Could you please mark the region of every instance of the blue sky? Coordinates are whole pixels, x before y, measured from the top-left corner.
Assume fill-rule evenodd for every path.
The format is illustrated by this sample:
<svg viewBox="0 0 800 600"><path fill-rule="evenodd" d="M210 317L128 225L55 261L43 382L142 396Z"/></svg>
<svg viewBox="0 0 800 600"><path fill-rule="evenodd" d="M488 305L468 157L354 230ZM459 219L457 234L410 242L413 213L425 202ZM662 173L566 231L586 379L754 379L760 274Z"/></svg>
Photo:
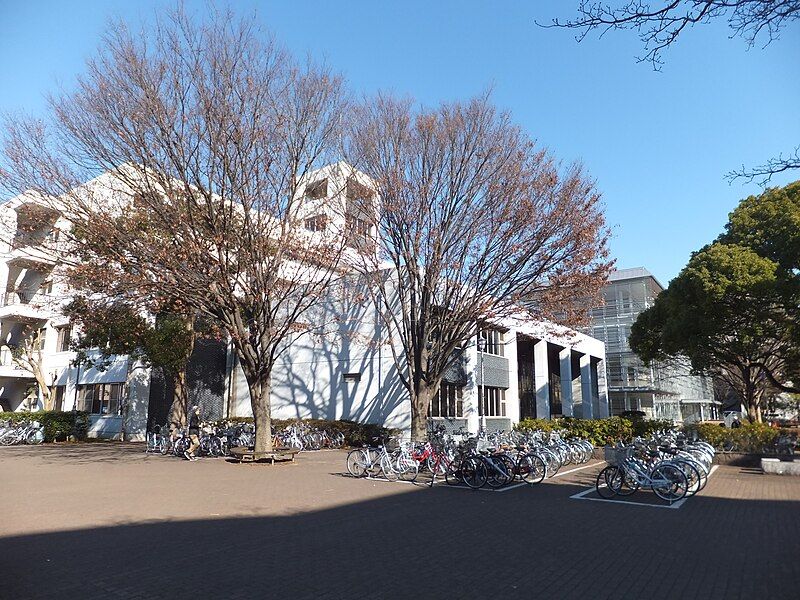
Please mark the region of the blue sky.
<svg viewBox="0 0 800 600"><path fill-rule="evenodd" d="M627 31L576 43L572 31L538 28L533 21L569 16L578 0L541 0L534 2L327 1L241 2L230 2L237 11L257 10L261 22L297 56L309 55L343 72L358 95L387 89L429 104L468 97L492 86L496 103L508 111L534 137L563 161L581 161L602 190L608 219L613 231L611 249L619 267L645 266L666 284L686 262L691 252L717 236L729 212L742 197L759 191L757 184L727 183L723 174L741 165L757 163L800 144L800 24L795 24L770 46L749 49L741 38L729 39L729 31L722 22L689 30L665 56L666 64L660 74L634 60L642 49L636 36ZM0 0L0 111L45 112L45 94L70 85L98 44L109 17L119 16L137 25L171 2L158 0L54 1ZM800 178L800 172L773 179L775 186ZM188 8L202 12L208 3L186 1Z"/></svg>

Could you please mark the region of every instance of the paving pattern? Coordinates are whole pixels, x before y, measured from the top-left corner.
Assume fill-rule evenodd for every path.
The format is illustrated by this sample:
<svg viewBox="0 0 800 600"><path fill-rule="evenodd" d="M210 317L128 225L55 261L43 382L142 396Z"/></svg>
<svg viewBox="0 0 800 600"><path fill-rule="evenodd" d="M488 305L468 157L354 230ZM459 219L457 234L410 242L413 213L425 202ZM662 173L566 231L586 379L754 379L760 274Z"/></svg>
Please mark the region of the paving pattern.
<svg viewBox="0 0 800 600"><path fill-rule="evenodd" d="M97 443L84 445L0 448L0 551L2 579L0 599L174 599L183 596L220 599L567 598L595 599L662 598L800 598L800 478L767 476L749 468L719 467L703 492L676 510L574 500L569 497L588 488L603 463L536 485L493 494L342 477L345 453L336 451L302 454L295 463L275 465L233 465L220 460L183 461L169 457L146 456L138 444Z"/></svg>

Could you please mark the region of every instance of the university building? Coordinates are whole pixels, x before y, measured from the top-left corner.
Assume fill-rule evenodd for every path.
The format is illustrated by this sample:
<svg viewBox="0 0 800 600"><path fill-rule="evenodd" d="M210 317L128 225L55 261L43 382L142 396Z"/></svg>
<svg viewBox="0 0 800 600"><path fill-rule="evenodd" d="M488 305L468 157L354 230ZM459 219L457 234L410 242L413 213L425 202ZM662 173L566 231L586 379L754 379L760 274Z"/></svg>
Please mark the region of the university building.
<svg viewBox="0 0 800 600"><path fill-rule="evenodd" d="M172 391L160 373L119 355L103 370L76 364L70 341L76 333L61 310L71 297L59 258L70 222L34 195L21 195L0 206L0 218L5 234L0 242L0 285L4 291L0 308L0 406L8 411L84 410L90 413L91 436L133 440L142 439L149 425L166 422ZM580 332L519 316L491 323L461 349L460 359L450 371L431 407L431 416L453 427L508 429L520 419L565 416L600 418L610 414L606 380L606 350L602 341ZM335 314L338 330L306 333L288 344L272 374L272 418L300 418L347 419L409 429L411 418L410 400L401 383L381 318L372 303L352 303L333 293L316 307L322 323ZM243 372L229 343L199 339L188 365L187 380L191 401L199 404L205 419L251 415L249 394ZM308 215L303 226L313 232L328 220L317 219L327 203L350 201L351 186L327 183L337 172L326 167L307 187ZM357 239L367 224L354 218L342 223L342 232ZM45 406L35 372L51 392L50 406Z"/></svg>
<svg viewBox="0 0 800 600"><path fill-rule="evenodd" d="M655 364L647 366L630 350L629 339L631 327L640 313L654 304L656 296L665 289L654 276L643 267L613 271L603 291L603 304L591 311L592 322L588 334L606 344L608 391L612 416L628 411L642 411L650 418L674 420L678 424L718 418L719 403L714 398L713 382L710 378L692 375L688 363L679 361L671 364Z"/></svg>

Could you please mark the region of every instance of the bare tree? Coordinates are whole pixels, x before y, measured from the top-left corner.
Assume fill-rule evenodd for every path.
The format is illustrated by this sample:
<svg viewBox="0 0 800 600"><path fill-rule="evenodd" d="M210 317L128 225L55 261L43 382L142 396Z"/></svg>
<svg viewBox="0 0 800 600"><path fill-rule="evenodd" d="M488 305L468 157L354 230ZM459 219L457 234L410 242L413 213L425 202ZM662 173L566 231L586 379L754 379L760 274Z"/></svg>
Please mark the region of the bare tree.
<svg viewBox="0 0 800 600"><path fill-rule="evenodd" d="M45 338L45 331L39 326L27 326L21 331L19 344L4 344L11 354L12 363L19 368L32 373L42 397L45 410L51 410L51 393L44 373L42 351Z"/></svg>
<svg viewBox="0 0 800 600"><path fill-rule="evenodd" d="M428 407L449 368L460 358L460 352L476 334L482 322L523 314L522 303L529 305L528 317L556 317L572 323L588 306L572 306L567 298L593 298L606 278L609 267L606 245L608 236L596 189L577 166L562 170L485 97L428 110L412 108L412 103L382 96L362 107L354 131L351 152L359 166L371 177L381 205L376 229L378 250L363 266L391 339L392 353L412 402L412 435L417 439L425 435Z"/></svg>
<svg viewBox="0 0 800 600"><path fill-rule="evenodd" d="M271 451L271 374L276 360L291 341L310 327L303 317L338 276L337 264L342 244L338 237L307 231L303 226L306 215L305 187L319 167L331 161L331 152L340 141L340 128L348 105L341 78L313 64L297 64L272 41L265 42L252 20L235 20L230 13L215 14L202 24L178 10L159 22L152 33L135 34L120 23L109 30L101 54L87 64L87 74L79 79L76 91L51 98L52 118L48 123L19 118L8 121L4 141L4 166L0 181L16 193L31 189L48 199L74 226L71 242L76 256L93 253L107 261L107 279L123 282L128 301L156 308L167 299L212 322L229 337L247 379L256 427L256 451Z"/></svg>

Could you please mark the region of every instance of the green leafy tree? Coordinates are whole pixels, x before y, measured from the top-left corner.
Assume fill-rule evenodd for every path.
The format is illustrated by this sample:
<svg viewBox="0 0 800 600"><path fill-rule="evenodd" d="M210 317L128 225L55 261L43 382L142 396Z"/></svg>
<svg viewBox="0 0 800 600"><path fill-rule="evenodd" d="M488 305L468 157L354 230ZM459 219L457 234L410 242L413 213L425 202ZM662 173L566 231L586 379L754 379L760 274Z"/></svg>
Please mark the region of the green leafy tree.
<svg viewBox="0 0 800 600"><path fill-rule="evenodd" d="M762 408L772 390L794 391L800 362L798 338L798 320L800 293L798 250L800 246L800 182L781 189L768 190L759 196L745 199L731 215L725 232L717 241L694 254L688 264L657 299L653 306L641 314L631 329L630 346L646 363L683 356L688 357L695 371L718 377L730 385L744 401L750 421L760 421Z"/></svg>
<svg viewBox="0 0 800 600"><path fill-rule="evenodd" d="M775 291L786 317L783 322L784 329L780 331L780 339L788 340L791 352L785 355L785 360L779 362L781 368L777 371L766 364L762 365L765 374L776 389L783 392L800 393L800 361L797 356L797 350L800 346L800 324L798 320L798 308L800 304L800 180L781 188L770 188L759 195L746 198L730 215L725 233L719 238L721 242L749 247L760 256L770 259L777 264Z"/></svg>
<svg viewBox="0 0 800 600"><path fill-rule="evenodd" d="M78 296L66 308L66 313L74 324L79 325L80 332L73 345L78 354L77 361L103 369L115 355L128 355L132 361L140 361L148 366L162 369L164 374L173 384L174 394L169 416L170 422L186 423L188 400L188 389L186 383L186 366L194 347L195 337L195 320L192 316L171 312L163 312L154 318L146 317L132 305L119 301L107 303Z"/></svg>

